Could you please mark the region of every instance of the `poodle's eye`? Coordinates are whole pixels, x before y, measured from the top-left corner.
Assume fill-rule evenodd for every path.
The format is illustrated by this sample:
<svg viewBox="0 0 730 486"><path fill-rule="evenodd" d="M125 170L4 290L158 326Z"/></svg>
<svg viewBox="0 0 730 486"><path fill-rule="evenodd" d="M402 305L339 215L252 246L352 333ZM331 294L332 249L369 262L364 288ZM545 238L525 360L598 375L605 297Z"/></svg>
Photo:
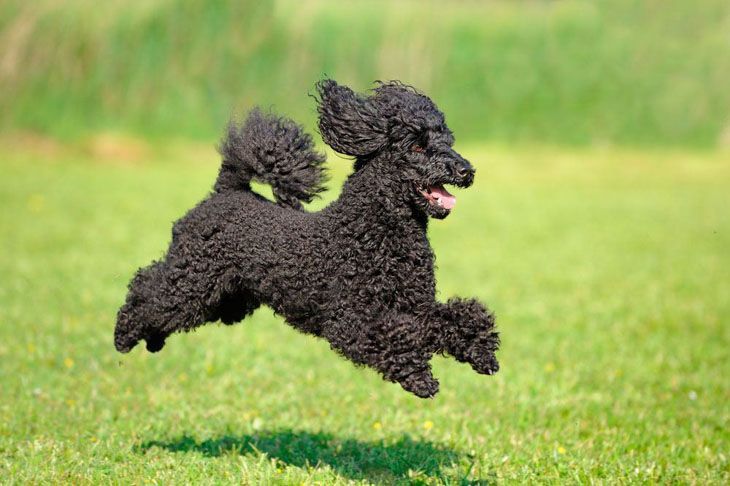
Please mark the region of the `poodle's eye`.
<svg viewBox="0 0 730 486"><path fill-rule="evenodd" d="M411 145L411 151L418 153L422 153L426 150L420 145L421 144L415 143Z"/></svg>

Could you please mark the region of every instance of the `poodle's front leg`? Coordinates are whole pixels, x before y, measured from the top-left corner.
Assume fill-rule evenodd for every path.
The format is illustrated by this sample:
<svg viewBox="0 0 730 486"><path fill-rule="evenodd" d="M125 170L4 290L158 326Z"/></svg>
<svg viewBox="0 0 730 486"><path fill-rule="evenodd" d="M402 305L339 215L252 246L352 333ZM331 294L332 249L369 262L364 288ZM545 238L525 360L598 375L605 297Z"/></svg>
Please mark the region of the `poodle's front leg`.
<svg viewBox="0 0 730 486"><path fill-rule="evenodd" d="M379 371L386 380L399 383L403 388L421 398L431 398L438 392L439 384L432 374L429 361L437 348L427 342L426 329L423 323L416 321L415 317L395 313L372 320L352 319L344 319L328 329L325 334L334 349L355 362L369 366Z"/></svg>
<svg viewBox="0 0 730 486"><path fill-rule="evenodd" d="M430 363L434 350L425 339L425 326L412 316L397 314L381 321L376 329L373 342L382 348L382 352L378 353L374 365L383 375L387 379L398 383L406 390L421 398L431 398L438 392L439 384L432 374Z"/></svg>
<svg viewBox="0 0 730 486"><path fill-rule="evenodd" d="M450 300L445 304L437 303L432 314L431 325L442 350L453 356L457 361L469 363L477 373L492 375L498 371L499 365L494 353L499 347L499 336L494 327L494 315L475 299L463 299L455 298Z"/></svg>

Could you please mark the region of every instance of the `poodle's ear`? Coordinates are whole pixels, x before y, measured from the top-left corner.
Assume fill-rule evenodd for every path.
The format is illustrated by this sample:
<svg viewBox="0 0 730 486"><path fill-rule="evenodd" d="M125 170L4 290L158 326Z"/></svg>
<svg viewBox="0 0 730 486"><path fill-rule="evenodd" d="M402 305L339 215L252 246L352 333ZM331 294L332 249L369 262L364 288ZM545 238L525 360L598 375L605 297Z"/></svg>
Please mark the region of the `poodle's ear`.
<svg viewBox="0 0 730 486"><path fill-rule="evenodd" d="M387 123L379 114L376 106L367 98L359 96L348 87L339 85L331 79L326 79L319 82L316 87L319 96L318 100L319 128L324 141L337 152L353 156L366 156L382 148L387 140Z"/></svg>

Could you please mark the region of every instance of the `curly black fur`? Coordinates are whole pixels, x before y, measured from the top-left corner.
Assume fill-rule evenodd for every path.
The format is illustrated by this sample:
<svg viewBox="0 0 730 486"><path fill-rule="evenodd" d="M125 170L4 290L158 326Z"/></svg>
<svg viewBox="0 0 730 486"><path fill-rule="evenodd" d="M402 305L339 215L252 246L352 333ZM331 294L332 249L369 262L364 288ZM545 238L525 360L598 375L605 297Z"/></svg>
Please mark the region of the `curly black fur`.
<svg viewBox="0 0 730 486"><path fill-rule="evenodd" d="M320 131L325 142L339 152L355 157L355 172L347 179L339 199L318 213L301 211L301 202L308 202L322 190L324 157L313 151L311 138L294 122L254 110L243 125L232 123L219 148L224 160L213 193L175 223L169 253L160 261L138 271L130 285L127 300L119 311L114 343L119 351L127 352L144 339L149 351L159 351L173 332L190 330L207 322L237 323L262 304L267 304L298 330L328 339L331 347L355 363L370 366L419 397L432 397L438 390L438 383L432 375L429 362L434 353L447 353L482 374L494 374L499 368L494 354L500 344L491 313L476 300L453 299L444 304L435 300L434 257L426 233L429 217L445 218L453 205L443 183L466 187L472 184L475 169L451 148L454 141L442 114L428 97L399 82L380 83L369 96L359 95L329 79L317 84ZM252 191L249 184L253 178L271 184L277 203L272 203Z"/></svg>
<svg viewBox="0 0 730 486"><path fill-rule="evenodd" d="M302 131L293 121L271 115L266 116L256 107L249 115L244 124L238 125L234 120L229 123L227 134L219 148L223 161L214 189L218 192L229 190L250 190L250 181L254 179L271 185L277 203L297 209L301 209L301 201L310 202L316 195L324 190L325 175L323 165L325 159L324 155L313 151L313 143L311 137Z"/></svg>

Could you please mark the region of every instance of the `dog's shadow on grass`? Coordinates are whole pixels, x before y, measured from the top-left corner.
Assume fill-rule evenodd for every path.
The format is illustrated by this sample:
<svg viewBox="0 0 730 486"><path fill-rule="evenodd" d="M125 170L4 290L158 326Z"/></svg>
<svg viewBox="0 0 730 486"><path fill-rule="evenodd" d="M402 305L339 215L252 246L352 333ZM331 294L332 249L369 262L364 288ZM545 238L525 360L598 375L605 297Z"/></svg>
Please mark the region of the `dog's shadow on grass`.
<svg viewBox="0 0 730 486"><path fill-rule="evenodd" d="M338 474L351 479L362 479L380 481L394 480L400 478L434 477L441 478L441 469L455 466L462 456L451 450L427 441L415 440L405 436L395 442L377 441L369 442L348 438L338 438L326 433L312 433L303 431L279 430L239 436L228 435L202 440L186 435L170 440L154 440L145 442L135 447L136 452L143 453L153 448L159 448L174 452L194 452L209 457L216 457L229 454L252 455L263 454L284 464L304 468L328 465ZM480 481L475 482L462 479L461 484L487 484Z"/></svg>

